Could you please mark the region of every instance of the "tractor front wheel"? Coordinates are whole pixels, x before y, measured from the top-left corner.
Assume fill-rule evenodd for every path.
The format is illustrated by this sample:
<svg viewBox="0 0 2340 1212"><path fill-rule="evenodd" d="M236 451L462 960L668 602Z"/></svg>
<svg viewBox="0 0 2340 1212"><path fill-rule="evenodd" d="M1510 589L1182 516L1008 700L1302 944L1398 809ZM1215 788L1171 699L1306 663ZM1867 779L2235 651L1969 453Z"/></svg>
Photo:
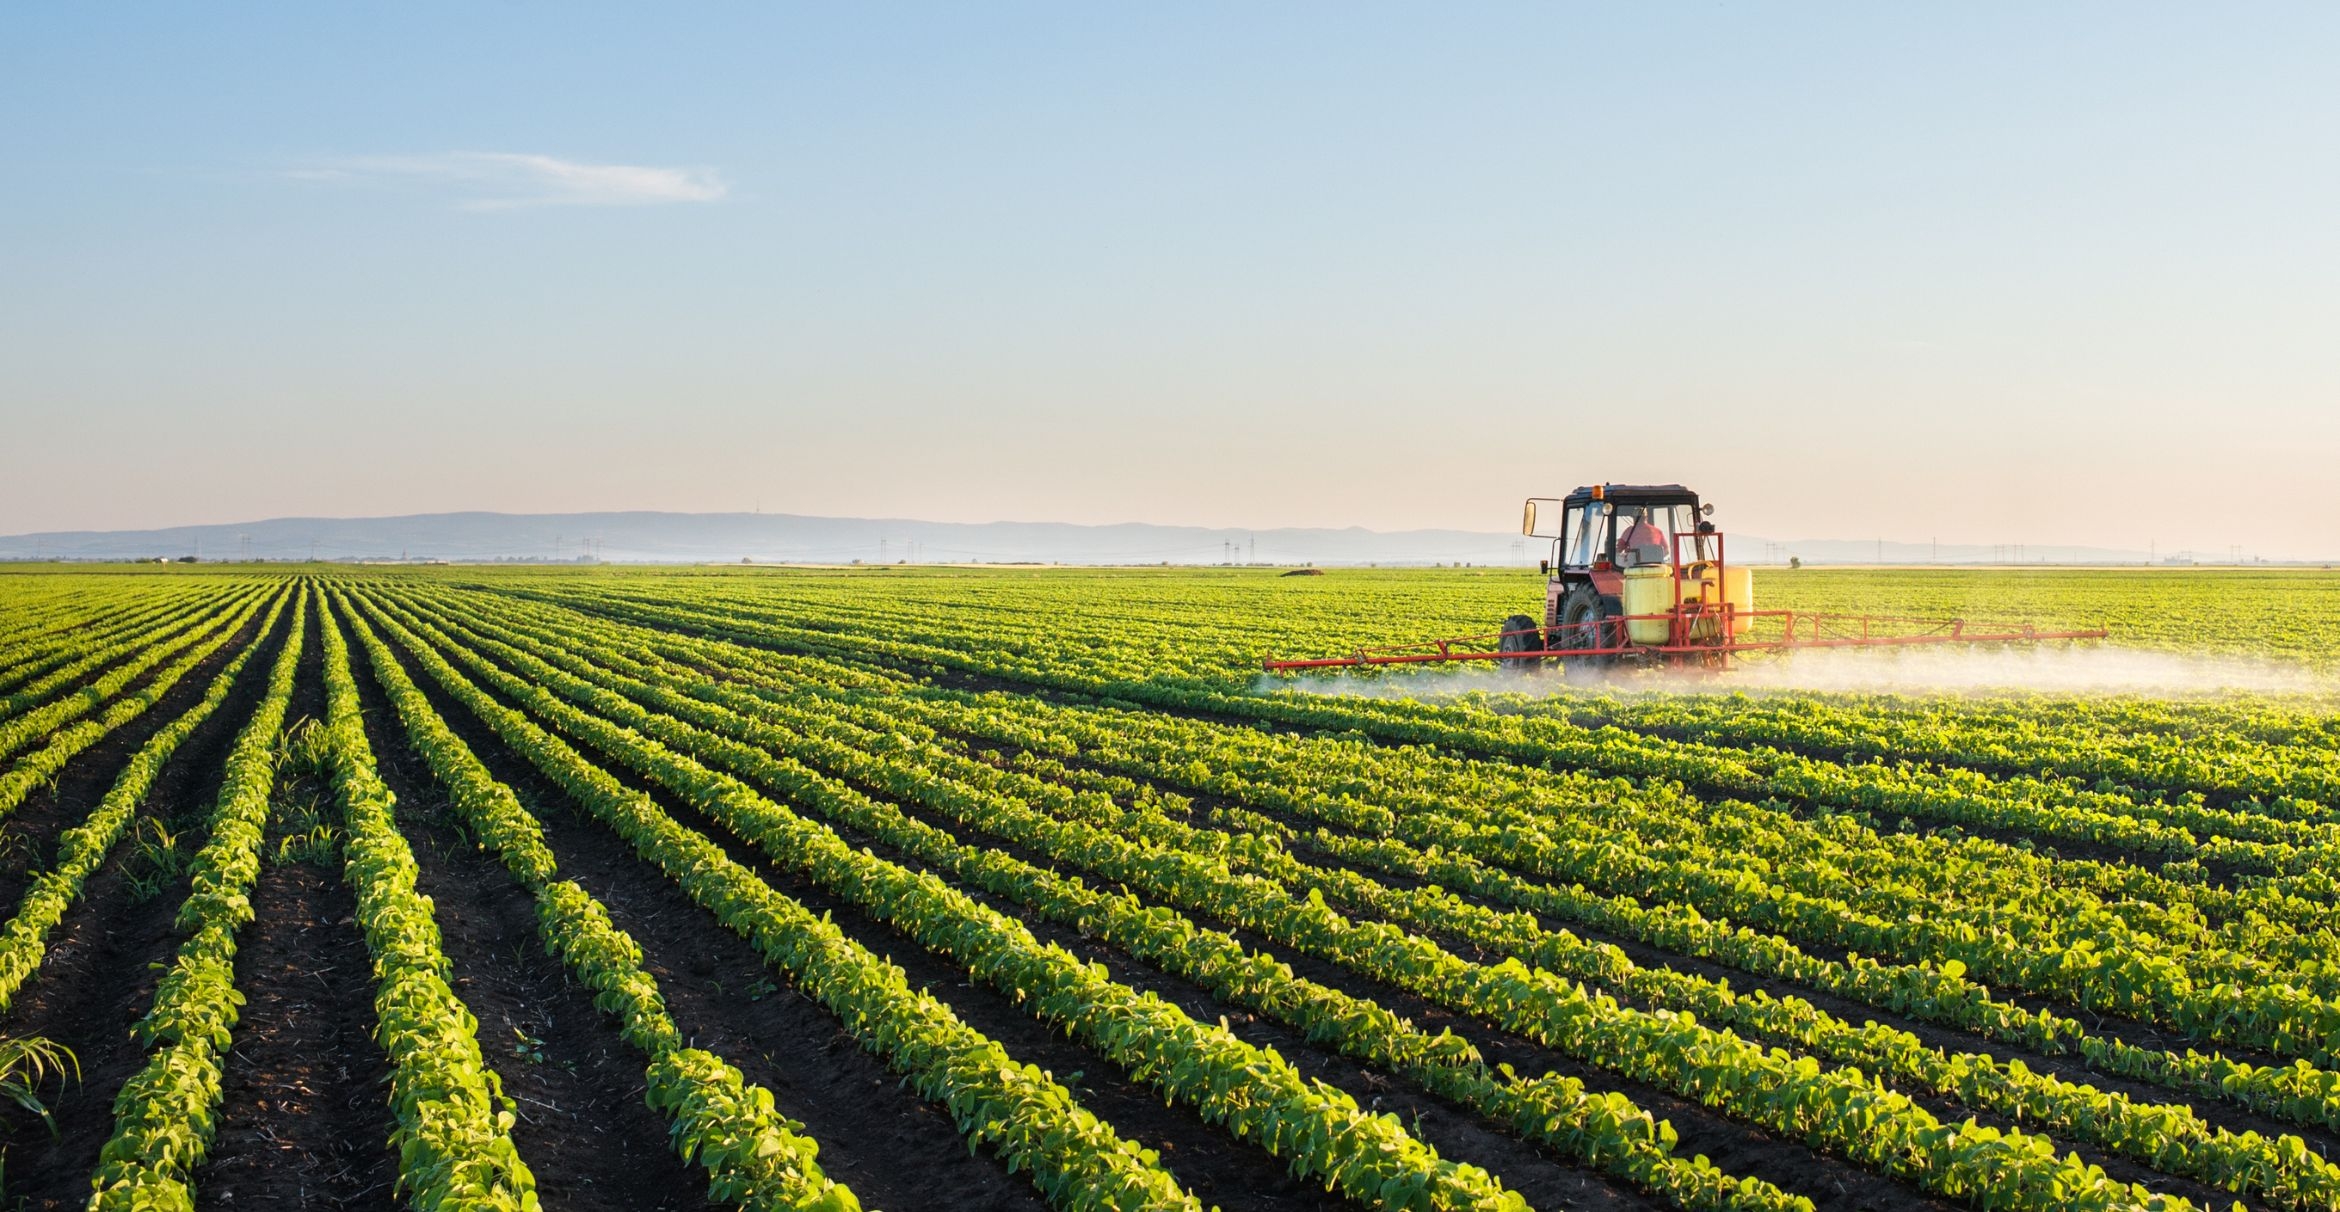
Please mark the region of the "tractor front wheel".
<svg viewBox="0 0 2340 1212"><path fill-rule="evenodd" d="M1498 652L1507 654L1545 651L1545 647L1539 623L1535 618L1522 614L1515 614L1505 619L1501 626L1502 633L1498 645ZM1498 661L1499 666L1519 667L1526 662L1514 660Z"/></svg>
<svg viewBox="0 0 2340 1212"><path fill-rule="evenodd" d="M1552 647L1563 649L1594 649L1614 646L1616 638L1609 633L1616 629L1602 626L1608 614L1602 597L1591 585L1578 585L1563 598L1560 609L1559 642ZM1615 657L1605 656L1568 657L1563 663L1570 679L1597 680L1604 676Z"/></svg>

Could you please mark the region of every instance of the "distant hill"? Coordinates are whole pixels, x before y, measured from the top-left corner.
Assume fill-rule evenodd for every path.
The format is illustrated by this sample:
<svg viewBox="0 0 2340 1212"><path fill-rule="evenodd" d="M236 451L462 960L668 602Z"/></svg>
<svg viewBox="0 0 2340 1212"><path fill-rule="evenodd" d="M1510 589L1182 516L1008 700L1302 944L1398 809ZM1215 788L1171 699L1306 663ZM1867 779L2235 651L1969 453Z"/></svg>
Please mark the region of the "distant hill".
<svg viewBox="0 0 2340 1212"><path fill-rule="evenodd" d="M1380 533L1359 528L1243 530L1134 524L1093 526L1058 523L955 523L748 513L699 514L639 511L559 514L444 513L381 518L283 518L231 525L177 527L157 530L60 532L0 537L0 559L126 559L198 555L204 558L319 559L574 560L588 553L610 562L782 562L833 563L911 560L930 563L1023 562L1086 564L1210 564L1228 561L1345 564L1515 563L1536 558L1541 543L1515 547L1515 536L1440 530Z"/></svg>
<svg viewBox="0 0 2340 1212"><path fill-rule="evenodd" d="M0 537L0 560L165 558L326 560L570 561L590 554L609 562L852 562L1134 564L1218 564L1230 559L1267 564L1524 565L1543 557L1548 545L1509 534L1440 530L1381 532L1357 528L1232 529L1139 524L961 523L765 514L630 511L562 514L445 513L376 518L280 518L239 524L142 530L57 532ZM1741 562L1784 562L1791 554L1808 563L2001 563L2016 560L2014 548L1843 540L1776 541L1734 534L1729 552ZM2141 564L2147 553L2107 548L2034 546L2022 550L2023 563Z"/></svg>

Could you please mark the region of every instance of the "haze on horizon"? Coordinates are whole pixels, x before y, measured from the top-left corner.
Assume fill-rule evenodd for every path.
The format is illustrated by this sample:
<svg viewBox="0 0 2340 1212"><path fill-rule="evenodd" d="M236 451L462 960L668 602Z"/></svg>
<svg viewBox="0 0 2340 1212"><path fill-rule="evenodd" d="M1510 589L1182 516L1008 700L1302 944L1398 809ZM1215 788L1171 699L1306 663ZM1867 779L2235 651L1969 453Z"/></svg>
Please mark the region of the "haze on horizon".
<svg viewBox="0 0 2340 1212"><path fill-rule="evenodd" d="M2340 555L2340 141L2340 9L2320 5L1899 7L1771 4L1709 8L1011 5L560 10L420 4L393 8L17 6L0 20L0 533L449 511L728 510L933 519L1508 530L1521 498L1595 481L1683 480L1705 493L1726 529L1776 536Z"/></svg>

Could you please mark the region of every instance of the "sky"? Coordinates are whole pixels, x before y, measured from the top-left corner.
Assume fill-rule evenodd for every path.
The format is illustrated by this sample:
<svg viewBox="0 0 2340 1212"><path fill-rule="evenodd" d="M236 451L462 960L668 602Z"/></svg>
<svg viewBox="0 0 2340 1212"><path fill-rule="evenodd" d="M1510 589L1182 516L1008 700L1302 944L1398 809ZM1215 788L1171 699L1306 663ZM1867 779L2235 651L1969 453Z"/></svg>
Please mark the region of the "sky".
<svg viewBox="0 0 2340 1212"><path fill-rule="evenodd" d="M2095 4L533 6L14 5L0 15L0 533L462 510L658 509L992 520L1510 530L1522 499L1600 481L1689 483L1716 504L1718 525L1763 536L2108 546L2322 558L2340 549L2340 6Z"/></svg>

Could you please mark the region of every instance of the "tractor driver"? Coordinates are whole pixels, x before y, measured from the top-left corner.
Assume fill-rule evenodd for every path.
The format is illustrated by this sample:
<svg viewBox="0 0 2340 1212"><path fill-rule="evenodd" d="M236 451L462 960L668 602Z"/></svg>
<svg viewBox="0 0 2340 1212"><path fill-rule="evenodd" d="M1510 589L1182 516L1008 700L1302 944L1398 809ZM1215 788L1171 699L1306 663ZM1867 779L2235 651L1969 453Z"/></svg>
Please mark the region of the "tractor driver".
<svg viewBox="0 0 2340 1212"><path fill-rule="evenodd" d="M1666 562L1667 538L1663 530L1654 523L1642 508L1632 508L1626 514L1632 521L1630 528L1619 537L1617 562L1620 567L1633 567Z"/></svg>

